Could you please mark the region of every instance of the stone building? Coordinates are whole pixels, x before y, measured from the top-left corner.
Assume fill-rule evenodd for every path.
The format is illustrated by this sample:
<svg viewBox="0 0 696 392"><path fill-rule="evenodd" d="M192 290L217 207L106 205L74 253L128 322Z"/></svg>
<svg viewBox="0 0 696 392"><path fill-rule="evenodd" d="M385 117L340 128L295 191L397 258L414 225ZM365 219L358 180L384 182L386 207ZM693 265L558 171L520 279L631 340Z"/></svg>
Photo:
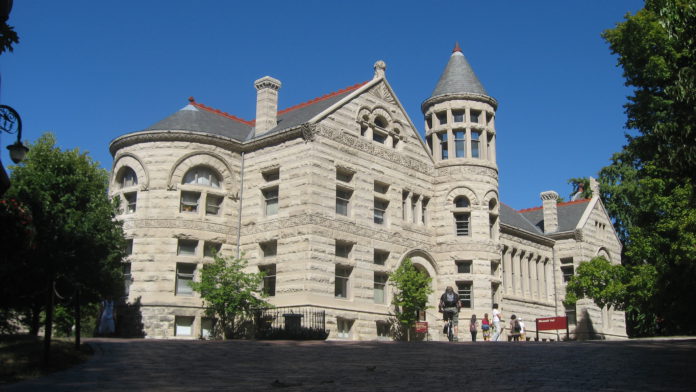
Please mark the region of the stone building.
<svg viewBox="0 0 696 392"><path fill-rule="evenodd" d="M438 298L446 286L456 287L462 298L461 326L475 313L480 318L498 302L506 320L513 313L523 318L532 333L535 318L568 314L572 318L571 332L581 339L591 333L608 338L626 337L623 313L581 302L575 310L563 308L564 283L580 262L601 254L613 262L620 263L621 246L597 192L591 199L557 203L558 193L551 191L541 193L543 207L517 211L503 204L499 199L495 125L497 101L485 91L457 44L431 96L422 103L426 138L422 138L385 77L385 63L377 61L372 79L283 110L277 110L280 81L266 76L254 82L257 93L256 120L247 121L190 99L187 106L146 129L118 137L109 144L114 160L110 193L123 201L122 215L130 253L123 266L128 278L128 301L140 300L140 310L147 338L195 338L207 335L212 321L204 318L200 298L188 287L216 249L227 255L245 254L251 269L267 272L263 288L271 294L270 302L279 307L308 305L326 310L330 339L388 339L391 293L388 276L406 257L433 279L430 307L423 312L432 339L442 339L441 315L437 311ZM470 339L467 328L461 328L460 340ZM555 331L542 337L557 338Z"/></svg>

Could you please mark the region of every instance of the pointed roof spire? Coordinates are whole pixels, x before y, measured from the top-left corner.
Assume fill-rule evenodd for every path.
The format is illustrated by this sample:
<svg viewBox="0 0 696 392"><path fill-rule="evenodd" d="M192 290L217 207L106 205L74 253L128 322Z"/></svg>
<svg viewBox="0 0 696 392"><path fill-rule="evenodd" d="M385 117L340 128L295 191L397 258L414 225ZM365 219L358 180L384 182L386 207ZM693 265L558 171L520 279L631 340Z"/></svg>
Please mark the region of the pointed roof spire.
<svg viewBox="0 0 696 392"><path fill-rule="evenodd" d="M475 94L489 96L468 62L465 57L457 41L449 61L434 90L429 99L440 95L457 94Z"/></svg>

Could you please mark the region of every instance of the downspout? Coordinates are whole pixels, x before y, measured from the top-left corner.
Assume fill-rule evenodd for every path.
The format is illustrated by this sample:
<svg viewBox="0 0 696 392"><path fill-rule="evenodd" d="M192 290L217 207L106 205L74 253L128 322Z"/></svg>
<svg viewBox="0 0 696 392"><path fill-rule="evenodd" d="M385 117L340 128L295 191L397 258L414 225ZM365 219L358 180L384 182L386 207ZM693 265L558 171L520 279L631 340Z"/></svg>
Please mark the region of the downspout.
<svg viewBox="0 0 696 392"><path fill-rule="evenodd" d="M240 239L241 235L242 215L243 198L244 180L245 157L245 153L241 151L241 160L240 183L239 199L238 216L238 223L236 245L237 249L236 254L237 259L241 258L240 257Z"/></svg>

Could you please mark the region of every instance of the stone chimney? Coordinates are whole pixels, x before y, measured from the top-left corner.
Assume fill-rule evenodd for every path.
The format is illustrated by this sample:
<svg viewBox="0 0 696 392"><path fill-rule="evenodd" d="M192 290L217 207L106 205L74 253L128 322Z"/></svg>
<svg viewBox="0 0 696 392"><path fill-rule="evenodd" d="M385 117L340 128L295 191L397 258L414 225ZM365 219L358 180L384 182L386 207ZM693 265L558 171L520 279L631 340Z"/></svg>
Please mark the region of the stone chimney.
<svg viewBox="0 0 696 392"><path fill-rule="evenodd" d="M592 192L592 197L600 197L600 190L598 181L595 178L591 177L589 179L590 184L590 188Z"/></svg>
<svg viewBox="0 0 696 392"><path fill-rule="evenodd" d="M540 194L543 204L544 233L549 233L558 231L558 223L557 202L559 196L557 192L553 191L545 191Z"/></svg>
<svg viewBox="0 0 696 392"><path fill-rule="evenodd" d="M255 136L262 135L277 125L278 99L278 91L281 86L281 82L269 76L266 76L255 81L254 85L257 90L256 118L255 123Z"/></svg>

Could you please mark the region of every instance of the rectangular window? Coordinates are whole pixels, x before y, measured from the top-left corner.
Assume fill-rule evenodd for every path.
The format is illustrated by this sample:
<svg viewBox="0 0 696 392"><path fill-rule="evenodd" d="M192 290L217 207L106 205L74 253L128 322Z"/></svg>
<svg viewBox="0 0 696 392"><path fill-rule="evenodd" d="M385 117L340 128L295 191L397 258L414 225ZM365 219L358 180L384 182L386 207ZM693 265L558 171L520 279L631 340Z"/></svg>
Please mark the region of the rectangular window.
<svg viewBox="0 0 696 392"><path fill-rule="evenodd" d="M457 272L461 274L461 273L465 273L467 274L471 273L472 269L472 261L470 260L460 260L456 261L457 268Z"/></svg>
<svg viewBox="0 0 696 392"><path fill-rule="evenodd" d="M418 223L418 215L417 200L418 200L420 196L414 194L411 199L411 218L413 223Z"/></svg>
<svg viewBox="0 0 696 392"><path fill-rule="evenodd" d="M440 137L441 155L441 159L448 159L448 137L447 132L445 132L438 134L439 139Z"/></svg>
<svg viewBox="0 0 696 392"><path fill-rule="evenodd" d="M443 125L447 124L447 112L440 112L436 114L438 121L439 125Z"/></svg>
<svg viewBox="0 0 696 392"><path fill-rule="evenodd" d="M462 158L466 157L466 132L464 131L455 131L455 149L456 157L458 158Z"/></svg>
<svg viewBox="0 0 696 392"><path fill-rule="evenodd" d="M381 199L375 198L374 201L374 223L379 224L384 224L386 220L386 212L388 208L389 202Z"/></svg>
<svg viewBox="0 0 696 392"><path fill-rule="evenodd" d="M432 115L427 115L426 118L427 129L431 129L432 127Z"/></svg>
<svg viewBox="0 0 696 392"><path fill-rule="evenodd" d="M337 168L336 171L336 180L344 182L349 183L353 180L354 173L348 170Z"/></svg>
<svg viewBox="0 0 696 392"><path fill-rule="evenodd" d="M272 241L263 242L259 244L262 252L262 255L264 258L273 257L277 255L277 240L270 240Z"/></svg>
<svg viewBox="0 0 696 392"><path fill-rule="evenodd" d="M479 145L480 147L480 132L471 131L471 150L472 158L479 158L480 156Z"/></svg>
<svg viewBox="0 0 696 392"><path fill-rule="evenodd" d="M339 265L335 265L335 298L348 298L349 292L349 280L352 269L351 267Z"/></svg>
<svg viewBox="0 0 696 392"><path fill-rule="evenodd" d="M193 330L193 323L195 318L191 316L175 316L175 336L192 336Z"/></svg>
<svg viewBox="0 0 696 392"><path fill-rule="evenodd" d="M404 191L402 193L402 219L405 220L407 219L408 198L409 192L405 191Z"/></svg>
<svg viewBox="0 0 696 392"><path fill-rule="evenodd" d="M460 298L462 308L472 308L473 303L472 288L472 282L457 282L458 293Z"/></svg>
<svg viewBox="0 0 696 392"><path fill-rule="evenodd" d="M382 132L375 129L373 129L373 141L383 144L385 143L387 136L387 134L383 133Z"/></svg>
<svg viewBox="0 0 696 392"><path fill-rule="evenodd" d="M336 213L340 215L348 216L349 214L350 199L351 199L353 191L348 189L336 187Z"/></svg>
<svg viewBox="0 0 696 392"><path fill-rule="evenodd" d="M374 272L374 302L380 304L384 304L386 299L386 293L385 288L388 277L387 273Z"/></svg>
<svg viewBox="0 0 696 392"><path fill-rule="evenodd" d="M467 213L463 214L455 214L456 236L469 236L470 232L470 215Z"/></svg>
<svg viewBox="0 0 696 392"><path fill-rule="evenodd" d="M574 273L574 268L571 264L566 266L561 266L561 271L563 275L563 282L566 283L573 277Z"/></svg>
<svg viewBox="0 0 696 392"><path fill-rule="evenodd" d="M181 191L181 199L180 212L198 212L198 204L200 196L200 192L193 192Z"/></svg>
<svg viewBox="0 0 696 392"><path fill-rule="evenodd" d="M500 285L497 283L491 283L491 295L492 303L498 303L498 290Z"/></svg>
<svg viewBox="0 0 696 392"><path fill-rule="evenodd" d="M276 215L278 211L278 207L279 197L278 187L269 188L262 190L263 194L265 206L265 215L268 216Z"/></svg>
<svg viewBox="0 0 696 392"><path fill-rule="evenodd" d="M133 239L127 239L126 242L126 246L124 252L126 257L132 255L133 251Z"/></svg>
<svg viewBox="0 0 696 392"><path fill-rule="evenodd" d="M373 260L374 264L379 265L385 265L387 260L388 260L390 253L390 252L384 250L374 249L373 258Z"/></svg>
<svg viewBox="0 0 696 392"><path fill-rule="evenodd" d="M207 317L201 319L201 338L204 339L211 339L213 335L213 326L214 322L212 318L207 318Z"/></svg>
<svg viewBox="0 0 696 392"><path fill-rule="evenodd" d="M427 224L427 207L429 202L429 198L423 198L421 205L421 220L424 225Z"/></svg>
<svg viewBox="0 0 696 392"><path fill-rule="evenodd" d="M500 265L500 262L495 261L491 261L490 267L491 273L492 274L490 275L497 276Z"/></svg>
<svg viewBox="0 0 696 392"><path fill-rule="evenodd" d="M133 213L136 211L137 197L137 192L129 192L131 193L126 193L125 192L124 197L126 200L126 213Z"/></svg>
<svg viewBox="0 0 696 392"><path fill-rule="evenodd" d="M565 309L565 314L568 320L568 324L575 325L577 324L576 309L575 305L569 306L564 305Z"/></svg>
<svg viewBox="0 0 696 392"><path fill-rule="evenodd" d="M336 240L335 245L335 254L337 257L350 258L351 253L353 245L353 243L349 242Z"/></svg>
<svg viewBox="0 0 696 392"><path fill-rule="evenodd" d="M453 121L456 122L464 122L465 111L453 111Z"/></svg>
<svg viewBox="0 0 696 392"><path fill-rule="evenodd" d="M266 182L270 182L279 180L279 168L275 168L275 169L268 170L262 173L263 178Z"/></svg>
<svg viewBox="0 0 696 392"><path fill-rule="evenodd" d="M497 216L493 215L490 215L489 218L489 234L491 239L495 239L495 226L497 222Z"/></svg>
<svg viewBox="0 0 696 392"><path fill-rule="evenodd" d="M381 194L385 194L388 192L389 188L389 184L382 183L377 181L375 181L374 184L374 191Z"/></svg>
<svg viewBox="0 0 696 392"><path fill-rule="evenodd" d="M180 255L195 256L198 244L198 240L191 240L179 239L178 242L177 254Z"/></svg>
<svg viewBox="0 0 696 392"><path fill-rule="evenodd" d="M205 241L204 244L204 257L214 257L214 255L220 252L221 246L223 244L215 242Z"/></svg>
<svg viewBox="0 0 696 392"><path fill-rule="evenodd" d="M131 267L131 263L123 263L122 266L123 275L124 279L124 296L128 296L130 291L130 287L132 283Z"/></svg>
<svg viewBox="0 0 696 392"><path fill-rule="evenodd" d="M568 257L566 258L561 258L560 260L561 264L573 264L573 259L572 257Z"/></svg>
<svg viewBox="0 0 696 392"><path fill-rule="evenodd" d="M376 326L377 336L379 340L385 340L389 339L389 323L382 321L378 321L377 323L376 321Z"/></svg>
<svg viewBox="0 0 696 392"><path fill-rule="evenodd" d="M350 336L350 331L352 327L353 321L354 320L343 319L341 318L337 318L337 337L340 338L349 338Z"/></svg>
<svg viewBox="0 0 696 392"><path fill-rule="evenodd" d="M426 137L428 147L431 154L434 154L433 145L433 141L432 139L433 135L429 135L431 136Z"/></svg>
<svg viewBox="0 0 696 392"><path fill-rule="evenodd" d="M269 265L259 266L259 270L265 274L263 278L263 291L266 295L271 296L275 296L276 288L276 265L274 264Z"/></svg>
<svg viewBox="0 0 696 392"><path fill-rule="evenodd" d="M479 123L479 120L481 113L480 111L472 110L470 112L470 122L473 123Z"/></svg>
<svg viewBox="0 0 696 392"><path fill-rule="evenodd" d="M219 215L220 210L223 200L223 196L212 195L208 194L206 197L206 215Z"/></svg>
<svg viewBox="0 0 696 392"><path fill-rule="evenodd" d="M181 263L177 263L176 268L176 286L175 295L191 296L193 292L190 285L193 281L196 264Z"/></svg>

